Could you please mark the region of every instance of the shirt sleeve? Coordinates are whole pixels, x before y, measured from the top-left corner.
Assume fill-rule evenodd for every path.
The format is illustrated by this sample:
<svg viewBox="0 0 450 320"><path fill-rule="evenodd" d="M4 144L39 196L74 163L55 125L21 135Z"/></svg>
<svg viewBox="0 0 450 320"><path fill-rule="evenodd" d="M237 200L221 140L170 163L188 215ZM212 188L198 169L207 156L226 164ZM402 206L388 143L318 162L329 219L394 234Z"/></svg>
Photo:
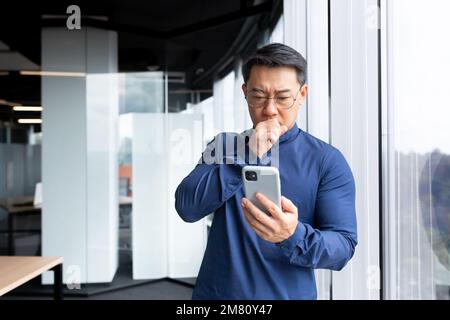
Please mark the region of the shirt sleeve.
<svg viewBox="0 0 450 320"><path fill-rule="evenodd" d="M215 211L223 205L227 200L231 198L242 185L241 169L245 164L245 159L241 159L235 150L226 150L227 139L237 139L229 134L220 134L210 143L202 154L202 158L199 163L194 169L179 185L175 193L175 207L180 217L187 222L195 222Z"/></svg>
<svg viewBox="0 0 450 320"><path fill-rule="evenodd" d="M334 147L323 161L321 178L317 193L315 211L315 228L308 224L299 221L296 231L290 238L278 244L285 255L289 257L289 263L304 267L337 270L341 270L353 256L357 242L357 231L355 205L355 184L351 170L342 154Z"/></svg>

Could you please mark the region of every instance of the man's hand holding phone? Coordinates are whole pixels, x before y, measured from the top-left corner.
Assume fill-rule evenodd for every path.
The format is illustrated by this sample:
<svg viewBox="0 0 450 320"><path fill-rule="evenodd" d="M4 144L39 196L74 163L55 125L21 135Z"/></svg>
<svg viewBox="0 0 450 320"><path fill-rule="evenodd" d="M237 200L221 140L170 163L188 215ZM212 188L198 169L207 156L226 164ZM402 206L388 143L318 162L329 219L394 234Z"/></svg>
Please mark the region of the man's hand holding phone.
<svg viewBox="0 0 450 320"><path fill-rule="evenodd" d="M243 197L241 203L246 221L259 237L272 243L279 243L291 237L294 233L298 224L298 211L296 206L288 199L284 197L281 198L281 202L282 208L280 208L266 197L257 192L256 197L264 206L271 215L269 216L255 206L252 202Z"/></svg>
<svg viewBox="0 0 450 320"><path fill-rule="evenodd" d="M280 125L277 119L271 119L265 121L259 122L256 126L251 136L248 144L251 151L255 154L260 158L270 150L274 144L278 141L280 137L288 131L288 127L284 125Z"/></svg>

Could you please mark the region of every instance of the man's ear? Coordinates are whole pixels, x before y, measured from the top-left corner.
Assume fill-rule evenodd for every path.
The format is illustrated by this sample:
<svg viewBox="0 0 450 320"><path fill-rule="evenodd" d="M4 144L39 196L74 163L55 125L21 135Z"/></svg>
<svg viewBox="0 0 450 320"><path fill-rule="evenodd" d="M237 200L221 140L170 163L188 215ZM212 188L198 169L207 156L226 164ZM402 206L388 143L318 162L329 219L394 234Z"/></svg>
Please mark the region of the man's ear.
<svg viewBox="0 0 450 320"><path fill-rule="evenodd" d="M245 83L242 85L242 90L245 97L247 96L247 87Z"/></svg>
<svg viewBox="0 0 450 320"><path fill-rule="evenodd" d="M308 85L306 84L304 85L303 85L301 89L299 94L300 98L299 100L300 104L303 104L307 96L309 89Z"/></svg>

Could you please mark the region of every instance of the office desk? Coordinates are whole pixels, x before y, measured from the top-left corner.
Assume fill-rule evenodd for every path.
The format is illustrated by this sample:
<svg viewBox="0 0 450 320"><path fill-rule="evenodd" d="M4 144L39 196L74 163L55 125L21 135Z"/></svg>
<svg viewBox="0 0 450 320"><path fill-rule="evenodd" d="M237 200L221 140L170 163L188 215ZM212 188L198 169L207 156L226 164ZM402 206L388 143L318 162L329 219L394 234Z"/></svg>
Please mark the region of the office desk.
<svg viewBox="0 0 450 320"><path fill-rule="evenodd" d="M8 231L8 247L7 251L8 255L15 255L14 236L14 232L22 232L22 230L14 230L14 219L21 215L37 215L41 214L41 206L33 206L33 196L22 196L20 197L13 197L0 200L0 208L6 211L7 215ZM132 198L130 197L120 196L119 201L119 206L132 206ZM35 232L39 230L25 230L28 232Z"/></svg>
<svg viewBox="0 0 450 320"><path fill-rule="evenodd" d="M21 230L14 230L14 219L19 216L28 215L37 215L41 214L41 207L33 205L33 196L23 196L19 197L13 197L0 200L0 208L6 211L7 215L8 233L8 255L15 255L14 236L14 232L21 232ZM25 230L28 232L34 232L38 230Z"/></svg>
<svg viewBox="0 0 450 320"><path fill-rule="evenodd" d="M0 201L0 207L3 207L2 208L10 213L21 213L39 210L41 210L41 206L34 206L33 203L33 197L31 196L22 196L18 197L13 197L2 199Z"/></svg>
<svg viewBox="0 0 450 320"><path fill-rule="evenodd" d="M42 274L47 271L54 271L54 300L61 300L63 297L62 271L63 257L46 257L4 256L0 256L0 296L16 288L30 280Z"/></svg>

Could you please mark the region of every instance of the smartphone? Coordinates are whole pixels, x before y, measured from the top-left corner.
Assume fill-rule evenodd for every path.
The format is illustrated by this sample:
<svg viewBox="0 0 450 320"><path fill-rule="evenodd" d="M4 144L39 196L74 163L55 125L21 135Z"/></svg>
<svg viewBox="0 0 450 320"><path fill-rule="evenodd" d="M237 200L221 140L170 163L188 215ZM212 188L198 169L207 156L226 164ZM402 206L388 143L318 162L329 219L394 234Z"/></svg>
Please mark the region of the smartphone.
<svg viewBox="0 0 450 320"><path fill-rule="evenodd" d="M261 210L267 214L270 215L264 206L257 200L256 195L257 192L262 194L281 208L281 194L280 177L278 169L275 167L246 166L242 170L242 176L244 184L244 189L245 197Z"/></svg>

